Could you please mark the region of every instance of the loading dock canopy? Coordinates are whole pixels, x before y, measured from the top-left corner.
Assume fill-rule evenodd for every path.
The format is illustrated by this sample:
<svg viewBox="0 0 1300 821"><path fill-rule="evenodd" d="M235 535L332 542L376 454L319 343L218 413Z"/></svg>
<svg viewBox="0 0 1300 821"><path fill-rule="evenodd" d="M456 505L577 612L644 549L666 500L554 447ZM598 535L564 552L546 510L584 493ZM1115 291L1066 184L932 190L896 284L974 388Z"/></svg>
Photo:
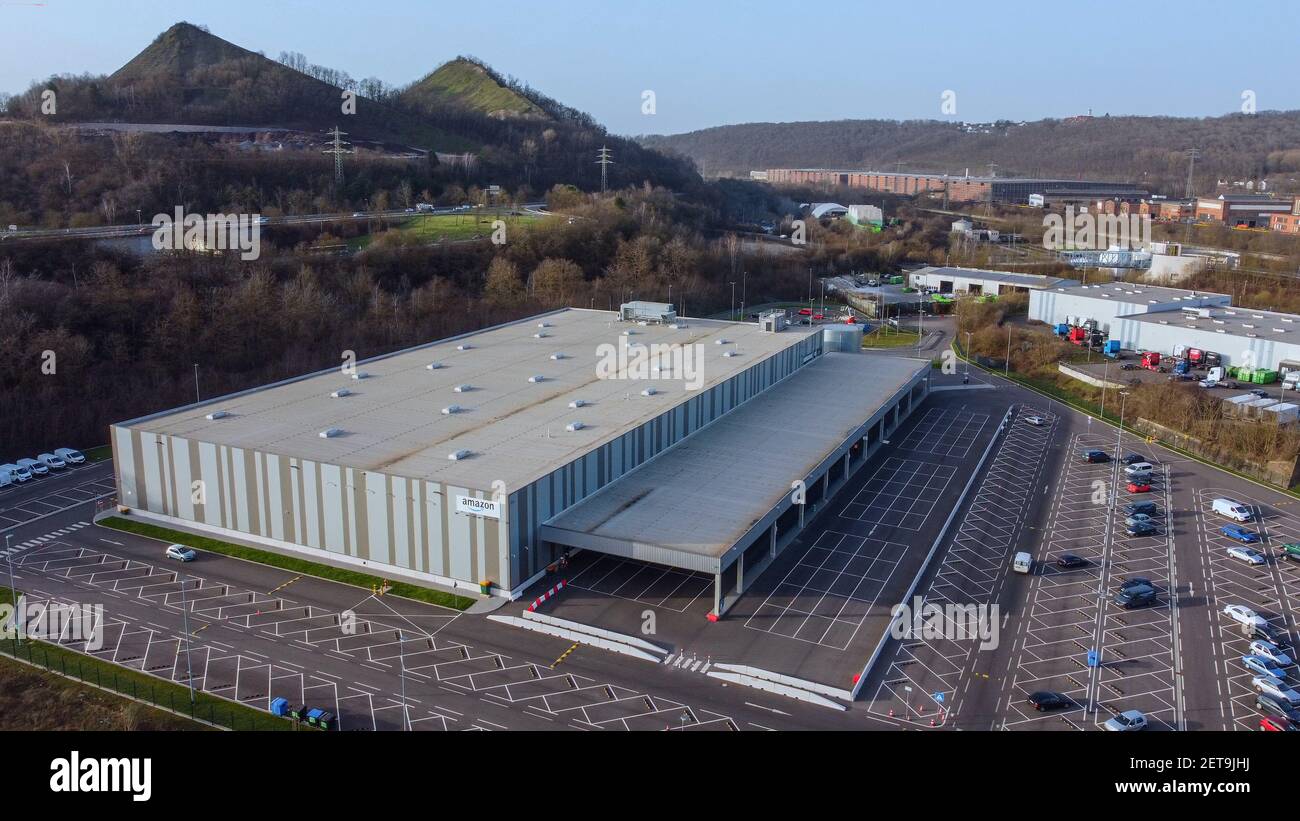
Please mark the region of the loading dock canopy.
<svg viewBox="0 0 1300 821"><path fill-rule="evenodd" d="M748 534L768 528L774 514L784 510L794 482L813 475L842 454L911 385L923 379L930 367L927 361L899 357L830 352L651 461L550 520L540 528L540 536L549 542L698 571L719 573L733 562Z"/></svg>

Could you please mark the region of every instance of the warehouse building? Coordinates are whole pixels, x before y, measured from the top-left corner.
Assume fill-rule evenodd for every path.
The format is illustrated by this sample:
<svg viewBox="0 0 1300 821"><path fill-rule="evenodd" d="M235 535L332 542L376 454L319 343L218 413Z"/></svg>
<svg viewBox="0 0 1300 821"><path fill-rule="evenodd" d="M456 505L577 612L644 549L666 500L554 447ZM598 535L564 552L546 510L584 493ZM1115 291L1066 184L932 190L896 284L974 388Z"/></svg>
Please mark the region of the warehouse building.
<svg viewBox="0 0 1300 821"><path fill-rule="evenodd" d="M1274 216L1291 214L1293 207L1293 200L1289 198L1276 198L1270 195L1246 194L1224 194L1217 197L1201 197L1196 200L1195 211L1195 220L1205 222L1218 222L1232 227L1255 228L1268 228Z"/></svg>
<svg viewBox="0 0 1300 821"><path fill-rule="evenodd" d="M803 168L799 169L767 169L765 173L768 183L784 185L837 186L866 189L903 195L929 194L946 198L951 202L995 202L1028 204L1031 195L1043 195L1050 201L1054 197L1059 200L1072 192L1086 192L1085 200L1104 198L1139 201L1149 196L1148 192L1126 183L1074 180L956 175L927 173Z"/></svg>
<svg viewBox="0 0 1300 821"><path fill-rule="evenodd" d="M1077 285L1077 281L1043 275L944 266L922 268L910 274L910 284L918 289L933 288L942 293L981 295L1001 295Z"/></svg>
<svg viewBox="0 0 1300 821"><path fill-rule="evenodd" d="M1118 340L1124 350L1159 352L1166 355L1191 347L1218 353L1224 365L1257 367L1282 371L1300 367L1300 316L1232 306L1229 295L1128 283L1112 283L1103 285L1086 285L1031 292L1028 318L1052 324L1081 325L1091 321L1112 340Z"/></svg>
<svg viewBox="0 0 1300 821"><path fill-rule="evenodd" d="M815 327L735 323L675 317L672 306L639 302L618 312L566 309L360 362L351 370L332 369L114 425L111 432L119 502L137 515L389 577L477 590L487 580L497 595L517 596L569 549L587 549L713 574L716 614L721 614L803 526L805 508L832 495L927 394L928 361L860 355L860 330L853 326Z"/></svg>

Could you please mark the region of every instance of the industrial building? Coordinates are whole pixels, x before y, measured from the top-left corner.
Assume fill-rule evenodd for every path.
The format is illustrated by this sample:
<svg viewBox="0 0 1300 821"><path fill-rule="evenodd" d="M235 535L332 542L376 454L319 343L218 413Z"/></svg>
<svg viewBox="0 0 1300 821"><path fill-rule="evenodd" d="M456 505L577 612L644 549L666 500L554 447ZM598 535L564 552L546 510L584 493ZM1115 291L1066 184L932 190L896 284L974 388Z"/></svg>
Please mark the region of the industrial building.
<svg viewBox="0 0 1300 821"><path fill-rule="evenodd" d="M928 393L929 361L860 354L860 327L734 323L677 317L669 304L629 303L618 312L565 309L359 362L348 371L335 368L113 425L111 433L119 503L136 515L384 576L475 590L487 581L496 595L517 596L568 550L585 549L712 574L719 616L802 528L805 507L831 496Z"/></svg>
<svg viewBox="0 0 1300 821"><path fill-rule="evenodd" d="M1201 197L1196 200L1194 216L1197 221L1221 223L1233 227L1258 228L1269 228L1274 215L1286 215L1293 212L1293 200L1289 198L1276 198L1270 195L1248 194L1223 194L1216 197Z"/></svg>
<svg viewBox="0 0 1300 821"><path fill-rule="evenodd" d="M1148 197L1148 192L1126 183L1054 179L985 177L926 173L804 168L800 169L767 169L765 173L768 183L788 185L835 186L867 189L904 195L929 194L946 198L951 202L995 202L1028 204L1031 194L1043 195L1048 203L1061 202L1072 192L1086 192L1085 201L1108 199L1139 201Z"/></svg>
<svg viewBox="0 0 1300 821"><path fill-rule="evenodd" d="M1112 340L1118 340L1122 349L1172 354L1176 349L1197 348L1218 353L1224 366L1241 365L1283 371L1300 367L1300 316L1232 306L1229 295L1127 283L1113 283L1101 285L1082 285L1030 292L1029 318L1052 324L1081 325L1091 321Z"/></svg>
<svg viewBox="0 0 1300 821"><path fill-rule="evenodd" d="M1076 285L1078 281L1042 275L953 267L925 267L909 274L910 284L918 289L931 288L937 289L939 293L949 293L979 295L1001 295Z"/></svg>

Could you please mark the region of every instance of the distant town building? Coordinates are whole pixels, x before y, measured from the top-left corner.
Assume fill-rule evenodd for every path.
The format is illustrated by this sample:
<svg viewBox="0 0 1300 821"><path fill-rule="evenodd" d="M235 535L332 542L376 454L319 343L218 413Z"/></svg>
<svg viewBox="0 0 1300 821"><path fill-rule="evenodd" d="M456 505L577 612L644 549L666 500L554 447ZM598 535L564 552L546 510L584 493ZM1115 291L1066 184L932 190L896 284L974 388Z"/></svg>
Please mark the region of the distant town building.
<svg viewBox="0 0 1300 821"><path fill-rule="evenodd" d="M768 183L787 185L836 186L867 189L904 195L926 194L938 198L947 197L950 202L997 202L1027 204L1031 194L1042 194L1050 203L1053 193L1060 200L1069 192L1088 192L1081 197L1083 201L1105 197L1138 200L1149 197L1148 193L1129 184L1083 180L987 177L927 173L821 169L812 168L788 169L773 168L766 171Z"/></svg>
<svg viewBox="0 0 1300 821"><path fill-rule="evenodd" d="M1222 194L1216 197L1197 197L1195 208L1195 220L1205 222L1216 222L1233 227L1261 228L1270 226L1272 216L1279 214L1290 214L1293 210L1293 200L1257 194Z"/></svg>
<svg viewBox="0 0 1300 821"><path fill-rule="evenodd" d="M1275 214L1271 215L1269 226L1271 230L1289 233L1300 233L1300 198L1293 202L1290 213Z"/></svg>

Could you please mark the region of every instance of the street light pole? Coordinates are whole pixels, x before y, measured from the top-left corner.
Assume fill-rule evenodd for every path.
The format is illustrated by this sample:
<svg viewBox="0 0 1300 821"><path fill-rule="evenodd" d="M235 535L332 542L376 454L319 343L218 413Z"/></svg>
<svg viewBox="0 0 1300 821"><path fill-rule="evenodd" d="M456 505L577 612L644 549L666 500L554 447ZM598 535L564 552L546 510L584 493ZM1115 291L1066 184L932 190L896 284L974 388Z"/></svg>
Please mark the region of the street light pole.
<svg viewBox="0 0 1300 821"><path fill-rule="evenodd" d="M1011 352L1012 330L1009 324L1008 326L1008 338L1006 358L1004 365L1004 377L1009 378L1009 363Z"/></svg>
<svg viewBox="0 0 1300 821"><path fill-rule="evenodd" d="M734 291L735 281L730 281L731 291L731 302L730 319L734 321L735 319L735 295Z"/></svg>
<svg viewBox="0 0 1300 821"><path fill-rule="evenodd" d="M6 534L6 554L8 562L8 570L12 601L13 611L13 623L15 656L18 651L18 621L19 617L18 606L19 603L14 580L12 556L12 534Z"/></svg>
<svg viewBox="0 0 1300 821"><path fill-rule="evenodd" d="M965 353L966 357L965 370L965 381L969 382L969 370L971 354L971 340L972 332L968 331L967 334L967 344Z"/></svg>
<svg viewBox="0 0 1300 821"><path fill-rule="evenodd" d="M410 728L409 713L409 708L406 695L406 672L404 662L404 637L402 632L399 628L398 632L399 644L399 652L401 675L401 693L403 708L403 731L408 731Z"/></svg>
<svg viewBox="0 0 1300 821"><path fill-rule="evenodd" d="M196 404L200 402L199 379L199 368L196 362L193 364L194 370L196 398Z"/></svg>

